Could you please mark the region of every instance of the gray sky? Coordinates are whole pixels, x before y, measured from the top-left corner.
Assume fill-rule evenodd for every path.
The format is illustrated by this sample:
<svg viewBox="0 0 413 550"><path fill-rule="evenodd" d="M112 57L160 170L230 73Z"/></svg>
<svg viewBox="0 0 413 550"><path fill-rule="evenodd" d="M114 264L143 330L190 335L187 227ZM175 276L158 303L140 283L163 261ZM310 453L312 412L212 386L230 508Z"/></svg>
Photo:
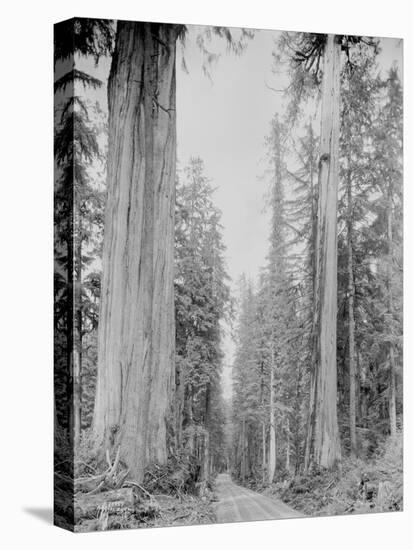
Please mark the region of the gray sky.
<svg viewBox="0 0 413 550"><path fill-rule="evenodd" d="M274 113L281 108L281 95L269 90L264 83L274 83L271 71L273 42L278 33L258 32L241 56L227 53L224 41L213 37L210 47L212 51L221 53L220 59L210 68L211 79L202 72L202 55L195 43L194 37L200 30L191 26L186 44L184 54L189 74L182 72L178 58L177 105L178 157L181 166L186 164L190 156L201 156L205 163L206 172L217 188L214 199L223 214L224 240L227 247L227 263L230 276L235 280L243 272L255 278L266 254L268 227L268 216L263 213L263 195L265 184L257 181L257 176L263 172L264 136L268 133L269 123Z"/></svg>
<svg viewBox="0 0 413 550"><path fill-rule="evenodd" d="M180 60L178 56L177 104L178 158L181 166L185 165L191 156L199 156L204 160L207 174L217 188L214 200L223 213L224 241L227 246L227 261L229 273L235 281L242 272L255 278L264 262L267 250L269 216L263 212L266 183L259 178L264 169L264 137L268 133L270 121L276 112L283 114L282 94L278 94L267 88L266 83L275 88L283 88L288 82L284 75L276 76L271 72L274 43L280 35L278 31L259 31L241 56L226 53L225 43L219 37L212 38L210 50L221 53L221 57L211 68L211 80L204 75L202 69L202 55L193 38L200 32L198 27L190 27L184 53L189 75L179 69ZM383 52L379 57L380 64L387 68L391 66L394 60L400 60L401 50L394 39L384 39L382 43Z"/></svg>
<svg viewBox="0 0 413 550"><path fill-rule="evenodd" d="M276 31L258 31L240 56L227 53L224 41L217 37L212 38L209 49L215 53L221 53L220 57L210 70L211 79L205 76L202 69L203 56L194 39L201 29L197 27L190 27L183 54L189 73L180 70L180 59L178 55L177 104L178 157L181 166L185 165L191 156L200 156L204 161L207 174L217 189L214 197L215 202L222 212L223 236L227 249L227 267L233 283L233 291L241 272L256 280L260 268L264 265L268 248L269 228L269 213L264 211L267 183L260 178L265 168L264 155L264 138L268 133L270 121L276 112L283 114L282 95L269 89L266 84L277 89L284 88L288 83L286 75L272 73L274 45L280 34ZM379 57L379 62L385 71L396 61L401 65L402 50L397 40L383 38L381 42L382 52ZM226 367L232 363L234 344L227 335L224 342ZM230 395L230 373L227 367L224 374L224 387L226 396Z"/></svg>
<svg viewBox="0 0 413 550"><path fill-rule="evenodd" d="M181 165L185 165L191 156L200 156L204 161L207 175L211 178L216 189L214 201L222 212L223 239L227 249L227 266L234 292L237 280L242 272L255 279L264 263L267 252L269 224L269 213L264 211L265 182L259 177L264 171L264 137L268 132L270 120L277 111L281 112L282 95L270 90L265 83L273 87L280 87L280 82L275 83L271 70L274 41L279 35L275 32L258 32L240 56L227 52L225 42L215 36L208 47L220 56L210 69L210 78L205 75L202 68L203 56L195 42L195 37L202 29L190 26L183 54L189 75L180 69L180 59L178 55L177 104L178 159ZM225 398L231 395L231 366L233 359L234 343L228 333L223 342L225 354L223 384Z"/></svg>
<svg viewBox="0 0 413 550"><path fill-rule="evenodd" d="M225 41L215 36L207 46L210 51L219 55L219 59L209 68L210 78L202 70L203 56L196 43L196 37L203 28L190 25L184 51L178 48L177 93L177 114L178 160L180 167L185 166L191 156L200 156L204 161L207 176L211 178L216 189L214 200L222 212L223 236L227 251L227 268L234 285L242 272L256 280L260 268L264 265L268 247L269 225L269 213L264 211L264 195L268 185L260 177L264 170L264 138L268 133L270 121L276 112L283 114L282 94L275 93L266 87L283 88L289 83L284 75L272 73L272 53L280 32L274 31L258 31L240 56L227 52ZM396 61L401 69L402 49L398 40L384 38L381 42L382 53L378 57L379 66L386 72ZM96 69L91 69L91 62L81 61L78 66L94 73L106 82L110 65L110 60L102 60ZM228 335L224 342L226 366L231 364L234 346ZM102 109L106 110L106 87L95 93ZM224 379L225 395L230 395L229 369L225 369ZM189 75L180 68L183 54Z"/></svg>

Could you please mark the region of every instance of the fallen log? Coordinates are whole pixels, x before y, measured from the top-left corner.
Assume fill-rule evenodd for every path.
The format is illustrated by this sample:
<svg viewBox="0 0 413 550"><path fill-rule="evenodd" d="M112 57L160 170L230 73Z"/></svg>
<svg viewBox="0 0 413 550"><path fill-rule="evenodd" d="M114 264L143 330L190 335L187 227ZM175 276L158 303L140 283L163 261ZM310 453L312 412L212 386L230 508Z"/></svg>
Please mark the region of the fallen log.
<svg viewBox="0 0 413 550"><path fill-rule="evenodd" d="M75 514L77 518L94 518L98 517L102 510L106 510L110 513L121 513L125 511L135 512L138 502L138 498L133 488L126 487L118 489L92 494L77 493L75 496Z"/></svg>

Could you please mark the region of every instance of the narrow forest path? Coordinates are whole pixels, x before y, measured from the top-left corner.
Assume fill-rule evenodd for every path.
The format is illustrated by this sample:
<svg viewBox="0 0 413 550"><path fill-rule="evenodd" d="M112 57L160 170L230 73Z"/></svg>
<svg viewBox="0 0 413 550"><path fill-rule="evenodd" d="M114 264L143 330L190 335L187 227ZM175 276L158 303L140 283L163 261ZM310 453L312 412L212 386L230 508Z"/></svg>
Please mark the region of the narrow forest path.
<svg viewBox="0 0 413 550"><path fill-rule="evenodd" d="M252 521L274 519L281 519L301 517L305 515L292 509L281 501L270 498L241 486L237 485L233 482L228 474L221 474L217 476L216 485L216 490L218 501L215 506L215 510L218 523L224 523L244 521Z"/></svg>

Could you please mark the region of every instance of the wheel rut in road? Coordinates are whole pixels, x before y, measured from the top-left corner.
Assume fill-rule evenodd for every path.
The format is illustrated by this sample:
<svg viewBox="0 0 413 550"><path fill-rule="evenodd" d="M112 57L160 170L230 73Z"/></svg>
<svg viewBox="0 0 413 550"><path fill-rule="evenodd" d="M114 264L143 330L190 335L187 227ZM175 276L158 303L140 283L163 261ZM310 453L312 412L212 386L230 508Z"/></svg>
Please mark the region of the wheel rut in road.
<svg viewBox="0 0 413 550"><path fill-rule="evenodd" d="M304 514L298 512L291 508L281 501L270 498L235 484L228 474L221 474L217 476L216 485L216 489L218 500L215 506L215 510L218 523L222 523L292 518L304 517Z"/></svg>

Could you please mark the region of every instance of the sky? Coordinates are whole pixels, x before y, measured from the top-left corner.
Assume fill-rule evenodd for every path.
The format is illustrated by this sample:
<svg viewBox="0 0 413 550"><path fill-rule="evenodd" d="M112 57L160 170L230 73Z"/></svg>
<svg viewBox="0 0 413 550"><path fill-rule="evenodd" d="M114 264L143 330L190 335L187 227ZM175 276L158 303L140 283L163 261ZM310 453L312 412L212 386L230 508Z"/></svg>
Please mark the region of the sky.
<svg viewBox="0 0 413 550"><path fill-rule="evenodd" d="M221 210L224 229L224 241L227 247L227 265L230 276L235 281L243 271L248 276L256 277L266 255L268 227L268 213L263 212L264 207L263 196L266 186L259 178L264 169L264 138L268 131L271 118L281 106L281 94L277 94L266 87L265 82L272 86L274 78L271 73L273 43L276 33L266 32L257 34L240 56L226 52L225 42L218 38L212 39L210 49L221 54L217 62L210 67L210 78L204 74L202 68L203 55L194 42L194 37L201 29L191 27L186 43L184 55L189 74L181 70L178 56L177 105L178 158L180 165L186 164L190 157L199 155L204 160L206 172L217 189L213 200Z"/></svg>
<svg viewBox="0 0 413 550"><path fill-rule="evenodd" d="M218 60L209 68L207 77L202 69L203 55L196 44L195 36L203 29L190 26L183 53L178 51L177 70L177 126L178 160L181 165L185 165L191 156L200 156L205 164L206 175L211 178L215 187L214 202L222 212L223 240L227 250L226 261L232 289L235 294L237 281L242 273L255 280L264 263L267 252L270 214L265 208L266 183L261 177L265 168L265 154L264 139L269 129L270 121L276 112L282 112L282 94L274 92L266 86L281 87L280 82L275 83L271 69L274 42L280 34L275 32L258 32L240 56L227 52L225 41L217 37L213 38L208 48L215 53L220 54ZM235 347L228 327L224 326L226 334L223 340L224 359L223 380L224 397L229 398L231 394L231 368ZM188 75L181 68L180 58L183 54L188 71Z"/></svg>
<svg viewBox="0 0 413 550"><path fill-rule="evenodd" d="M242 272L255 279L264 262L267 251L269 214L264 212L264 195L268 185L260 179L265 167L264 137L268 134L270 121L276 112L283 114L282 94L276 93L266 85L279 89L288 84L287 75L273 73L272 51L280 33L276 31L258 31L240 56L227 53L224 41L218 37L212 38L210 50L222 54L210 70L210 78L202 72L203 55L195 43L195 37L203 28L192 26L186 41L184 56L189 74L180 69L180 53L178 54L177 91L177 114L178 160L181 166L185 165L191 156L200 156L204 161L207 174L217 189L214 199L223 214L224 240L227 246L227 262L230 275L235 281ZM388 67L401 56L401 51L394 40L386 39L382 42L383 52L380 56L380 63Z"/></svg>
<svg viewBox="0 0 413 550"><path fill-rule="evenodd" d="M207 77L202 70L203 56L196 43L196 37L203 29L194 26L189 28L184 51L178 53L177 68L177 121L178 159L181 166L186 164L191 156L199 156L204 160L206 173L212 180L217 189L213 200L222 212L223 239L227 249L227 268L232 281L232 288L235 293L237 281L242 273L256 281L261 267L265 264L268 247L270 215L265 209L265 195L269 183L261 178L265 168L264 137L268 134L270 121L277 112L282 116L285 106L282 95L268 88L282 89L288 85L288 76L281 71L274 74L272 53L280 35L279 31L258 31L240 56L228 53L224 41L218 37L213 37L208 49L221 55L210 69ZM395 60L401 66L402 49L396 39L382 39L378 61L383 70L388 70ZM227 334L223 343L225 354L224 367L224 396L229 397L231 393L230 370L234 352L234 343ZM188 75L180 68L182 54L188 70Z"/></svg>
<svg viewBox="0 0 413 550"><path fill-rule="evenodd" d="M227 52L225 40L213 35L206 48L219 56L209 67L207 76L202 69L205 59L196 42L196 37L204 31L203 27L189 26L184 48L178 47L177 64L177 155L179 166L184 167L192 156L203 158L206 173L215 188L214 202L222 212L223 240L227 248L226 261L234 292L241 273L256 280L260 268L264 265L268 248L269 228L269 212L265 211L265 195L268 184L261 177L265 169L265 157L264 138L268 134L270 121L276 113L284 114L283 94L275 92L268 87L279 89L287 86L288 78L281 70L274 74L272 53L280 35L279 31L258 31L240 56ZM399 39L381 39L380 45L382 50L378 57L378 63L381 70L386 71L396 62L402 70L402 49ZM227 334L223 343L225 353L224 368L224 396L229 397L231 392L230 371L234 350L234 343ZM110 66L110 60L102 60L96 69L91 67L92 61L80 61L78 68L84 67L106 82ZM105 86L95 94L103 110L107 110ZM181 66L184 57L187 73Z"/></svg>

